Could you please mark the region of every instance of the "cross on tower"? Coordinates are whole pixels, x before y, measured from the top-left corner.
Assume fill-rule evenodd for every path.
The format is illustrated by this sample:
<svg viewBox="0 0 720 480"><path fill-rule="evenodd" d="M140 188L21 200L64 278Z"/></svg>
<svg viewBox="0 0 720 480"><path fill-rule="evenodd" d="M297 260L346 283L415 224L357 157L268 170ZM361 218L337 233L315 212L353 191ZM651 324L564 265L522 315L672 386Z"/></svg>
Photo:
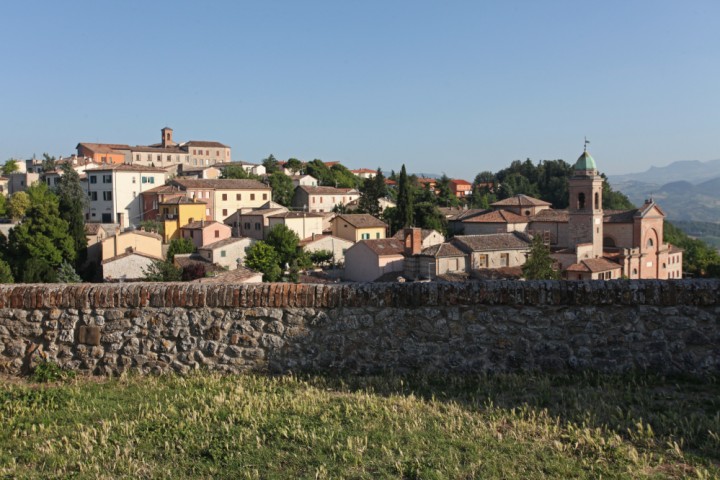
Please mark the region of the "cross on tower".
<svg viewBox="0 0 720 480"><path fill-rule="evenodd" d="M584 151L585 153L587 149L587 145L591 143L589 142L591 141L587 140L587 137L584 137Z"/></svg>

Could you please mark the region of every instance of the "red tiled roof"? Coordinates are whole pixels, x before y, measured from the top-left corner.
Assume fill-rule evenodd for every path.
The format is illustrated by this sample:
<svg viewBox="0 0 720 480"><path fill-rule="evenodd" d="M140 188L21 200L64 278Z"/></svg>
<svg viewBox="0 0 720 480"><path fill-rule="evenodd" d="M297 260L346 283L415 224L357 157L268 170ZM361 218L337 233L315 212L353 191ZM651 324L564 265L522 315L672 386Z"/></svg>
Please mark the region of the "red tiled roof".
<svg viewBox="0 0 720 480"><path fill-rule="evenodd" d="M200 188L222 190L272 190L269 186L262 183L256 180L248 179L195 179L175 178L171 182L187 189L195 189Z"/></svg>
<svg viewBox="0 0 720 480"><path fill-rule="evenodd" d="M528 223L529 221L528 217L521 216L509 211L501 210L495 210L497 211L492 211L462 220L462 223Z"/></svg>
<svg viewBox="0 0 720 480"><path fill-rule="evenodd" d="M333 222L342 220L356 228L383 228L388 226L385 223L373 216L368 214L341 214L333 219Z"/></svg>
<svg viewBox="0 0 720 480"><path fill-rule="evenodd" d="M595 273L621 269L622 267L616 263L603 258L594 258L592 259L588 259L582 260L578 263L571 265L565 270L575 272L590 272Z"/></svg>
<svg viewBox="0 0 720 480"><path fill-rule="evenodd" d="M392 238L383 239L361 240L356 244L363 244L379 256L394 255L400 255L403 253L404 249L402 242Z"/></svg>
<svg viewBox="0 0 720 480"><path fill-rule="evenodd" d="M451 179L450 182L456 185L461 185L472 186L472 183L462 179Z"/></svg>
<svg viewBox="0 0 720 480"><path fill-rule="evenodd" d="M519 207L528 206L551 206L551 203L532 197L523 194L519 194L493 203L490 205L494 207L499 206L521 206Z"/></svg>
<svg viewBox="0 0 720 480"><path fill-rule="evenodd" d="M340 195L352 193L358 193L356 189L348 188L339 188L324 186L301 186L296 187L306 192L311 195Z"/></svg>
<svg viewBox="0 0 720 480"><path fill-rule="evenodd" d="M460 248L467 251L486 251L509 250L521 250L530 248L531 240L526 234L518 232L480 235L461 235L453 237L451 242Z"/></svg>
<svg viewBox="0 0 720 480"><path fill-rule="evenodd" d="M219 142L211 141L196 141L192 140L186 142L182 144L183 146L206 147L211 148L209 147L216 148L229 148L229 147Z"/></svg>
<svg viewBox="0 0 720 480"><path fill-rule="evenodd" d="M181 227L183 229L203 229L216 225L228 226L222 223L215 221L195 221Z"/></svg>
<svg viewBox="0 0 720 480"><path fill-rule="evenodd" d="M443 243L428 247L422 250L420 254L424 256L429 256L437 258L442 257L454 257L465 256L465 253L451 243Z"/></svg>
<svg viewBox="0 0 720 480"><path fill-rule="evenodd" d="M106 164L108 165L103 165L89 171L88 173L92 173L104 171L117 171L136 172L159 173L168 173L165 169L156 167L146 166L135 164Z"/></svg>
<svg viewBox="0 0 720 480"><path fill-rule="evenodd" d="M569 222L569 212L565 210L546 209L539 212L534 215L530 216L529 219L532 222Z"/></svg>

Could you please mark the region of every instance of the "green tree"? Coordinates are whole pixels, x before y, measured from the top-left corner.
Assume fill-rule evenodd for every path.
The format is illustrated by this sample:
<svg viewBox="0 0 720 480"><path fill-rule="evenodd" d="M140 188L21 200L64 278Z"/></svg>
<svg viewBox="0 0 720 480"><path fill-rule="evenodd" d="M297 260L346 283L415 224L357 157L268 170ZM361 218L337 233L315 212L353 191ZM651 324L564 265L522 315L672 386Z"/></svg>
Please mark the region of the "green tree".
<svg viewBox="0 0 720 480"><path fill-rule="evenodd" d="M0 217L4 218L5 217L7 216L7 199L4 194L0 194Z"/></svg>
<svg viewBox="0 0 720 480"><path fill-rule="evenodd" d="M380 200L387 195L387 188L385 182L385 178L382 173L380 168L378 168L376 174L373 178L365 178L360 189L361 196L358 203L358 213L367 213L374 216L379 217L381 213Z"/></svg>
<svg viewBox="0 0 720 480"><path fill-rule="evenodd" d="M437 204L444 207L457 206L460 202L456 195L452 191L450 183L451 179L447 175L443 174L440 179L436 182L437 198Z"/></svg>
<svg viewBox="0 0 720 480"><path fill-rule="evenodd" d="M291 206L295 188L290 177L280 172L276 172L268 176L269 185L272 189L272 200L284 206Z"/></svg>
<svg viewBox="0 0 720 480"><path fill-rule="evenodd" d="M8 175L12 173L17 172L19 169L19 164L18 160L12 159L8 159L5 163L2 168L2 174L4 175Z"/></svg>
<svg viewBox="0 0 720 480"><path fill-rule="evenodd" d="M263 241L258 241L251 246L247 253L245 260L245 266L256 271L263 273L263 281L268 282L274 282L279 280L282 275L282 271L280 267L280 258L275 249Z"/></svg>
<svg viewBox="0 0 720 480"><path fill-rule="evenodd" d="M696 276L703 277L708 276L717 277L720 272L720 254L715 250L701 240L690 237L670 222L664 221L664 241L678 247L683 249L683 272L692 276Z"/></svg>
<svg viewBox="0 0 720 480"><path fill-rule="evenodd" d="M285 163L285 167L289 169L295 174L302 171L303 167L303 163L299 160L295 158L289 158L287 162Z"/></svg>
<svg viewBox="0 0 720 480"><path fill-rule="evenodd" d="M0 283L6 284L10 283L14 283L14 277L13 277L10 265L4 260L0 259Z"/></svg>
<svg viewBox="0 0 720 480"><path fill-rule="evenodd" d="M7 214L14 220L19 220L23 218L30 207L30 198L26 192L21 191L13 194L10 199L7 203Z"/></svg>
<svg viewBox="0 0 720 480"><path fill-rule="evenodd" d="M443 234L447 234L447 220L435 204L427 202L422 202L414 204L414 212L415 226L426 229L435 230Z"/></svg>
<svg viewBox="0 0 720 480"><path fill-rule="evenodd" d="M43 172L47 172L54 171L56 168L56 157L52 156L51 156L47 153L43 153L43 158L42 165L41 167Z"/></svg>
<svg viewBox="0 0 720 480"><path fill-rule="evenodd" d="M313 264L320 266L328 265L333 260L334 256L332 251L328 250L318 250L310 253L310 258Z"/></svg>
<svg viewBox="0 0 720 480"><path fill-rule="evenodd" d="M77 255L75 264L77 268L84 263L87 257L87 238L85 232L85 224L84 213L87 202L87 196L82 187L78 173L72 167L69 163L65 163L62 168L63 173L57 186L56 191L59 202L60 217L68 223L70 236L73 238L75 251Z"/></svg>
<svg viewBox="0 0 720 480"><path fill-rule="evenodd" d="M301 251L299 245L299 238L296 233L283 224L278 224L271 229L266 236L265 243L274 249L278 255L278 261L280 266L284 268L286 264L290 267L301 255Z"/></svg>
<svg viewBox="0 0 720 480"><path fill-rule="evenodd" d="M56 272L64 260L72 264L76 258L75 243L69 232L69 225L60 215L58 198L48 188L44 183L39 183L30 187L27 192L30 204L23 221L10 231L8 246L9 258L13 267L15 278L24 281L42 281L46 282L55 281L57 277Z"/></svg>
<svg viewBox="0 0 720 480"><path fill-rule="evenodd" d="M223 166L221 177L223 179L239 179L260 178L247 172L242 166L238 165L229 165L224 167Z"/></svg>
<svg viewBox="0 0 720 480"><path fill-rule="evenodd" d="M271 153L268 157L262 160L262 164L266 169L266 174L270 175L277 172L281 170L279 161L274 157Z"/></svg>
<svg viewBox="0 0 720 480"><path fill-rule="evenodd" d="M194 253L196 249L194 244L191 239L183 238L172 239L169 245L166 256L168 262L172 263L176 254Z"/></svg>
<svg viewBox="0 0 720 480"><path fill-rule="evenodd" d="M414 205L412 192L409 183L405 165L403 164L400 173L398 183L397 210L395 214L395 226L394 231L407 227L413 226Z"/></svg>
<svg viewBox="0 0 720 480"><path fill-rule="evenodd" d="M543 279L559 279L559 272L553 268L554 261L550 256L550 251L548 246L544 243L541 235L535 235L533 238L530 252L526 261L522 267L523 275L526 279L532 280Z"/></svg>
<svg viewBox="0 0 720 480"><path fill-rule="evenodd" d="M57 276L57 281L60 283L78 283L82 282L82 279L77 273L72 265L66 261L63 261L58 269Z"/></svg>
<svg viewBox="0 0 720 480"><path fill-rule="evenodd" d="M156 260L151 264L149 265L147 269L143 269L144 279L145 281L156 282L166 282L179 281L181 280L182 270L169 261Z"/></svg>
<svg viewBox="0 0 720 480"><path fill-rule="evenodd" d="M335 186L339 188L356 188L360 185L360 181L358 177L351 172L344 166L340 164L335 164L329 169L333 177L333 182L332 186Z"/></svg>
<svg viewBox="0 0 720 480"><path fill-rule="evenodd" d="M305 167L306 169L306 173L310 175L318 180L318 185L325 186L335 186L335 179L333 174L325 163L318 159L314 159L313 161L307 163Z"/></svg>

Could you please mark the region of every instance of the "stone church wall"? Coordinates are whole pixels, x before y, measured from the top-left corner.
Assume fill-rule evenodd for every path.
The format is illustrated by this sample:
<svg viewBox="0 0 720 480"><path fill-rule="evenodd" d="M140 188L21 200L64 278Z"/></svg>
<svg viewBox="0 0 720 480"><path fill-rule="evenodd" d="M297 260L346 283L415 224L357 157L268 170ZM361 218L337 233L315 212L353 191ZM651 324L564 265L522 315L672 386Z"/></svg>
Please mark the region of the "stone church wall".
<svg viewBox="0 0 720 480"><path fill-rule="evenodd" d="M644 370L660 373L720 374L720 281L679 281L514 282L494 281L459 284L434 283L318 285L267 284L254 285L164 284L68 285L9 285L0 287L0 371L14 376L30 370L37 362L48 360L85 373L114 374L129 371L152 373L205 369L226 372L283 372L296 371L364 373L389 371L400 372L472 373L523 370L561 371L590 370L609 372Z"/></svg>

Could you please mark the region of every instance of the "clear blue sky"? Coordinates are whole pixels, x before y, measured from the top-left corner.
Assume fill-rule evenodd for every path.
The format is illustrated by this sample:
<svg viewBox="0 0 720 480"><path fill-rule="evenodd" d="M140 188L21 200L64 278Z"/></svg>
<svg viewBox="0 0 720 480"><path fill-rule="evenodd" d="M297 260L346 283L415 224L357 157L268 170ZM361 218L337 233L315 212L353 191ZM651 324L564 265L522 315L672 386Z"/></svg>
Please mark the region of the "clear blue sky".
<svg viewBox="0 0 720 480"><path fill-rule="evenodd" d="M218 140L233 147L233 159L257 162L272 152L276 157L341 161L349 167L397 169L405 162L410 171L440 173L471 179L478 171L502 169L515 159L577 159L586 135L600 170L610 174L633 172L683 159L712 160L720 157L720 3L716 1L446 1L156 1L40 1L5 2L0 9L3 27L0 31L0 161L43 153L70 155L79 141L148 144L159 141L161 127L172 126L178 140Z"/></svg>

